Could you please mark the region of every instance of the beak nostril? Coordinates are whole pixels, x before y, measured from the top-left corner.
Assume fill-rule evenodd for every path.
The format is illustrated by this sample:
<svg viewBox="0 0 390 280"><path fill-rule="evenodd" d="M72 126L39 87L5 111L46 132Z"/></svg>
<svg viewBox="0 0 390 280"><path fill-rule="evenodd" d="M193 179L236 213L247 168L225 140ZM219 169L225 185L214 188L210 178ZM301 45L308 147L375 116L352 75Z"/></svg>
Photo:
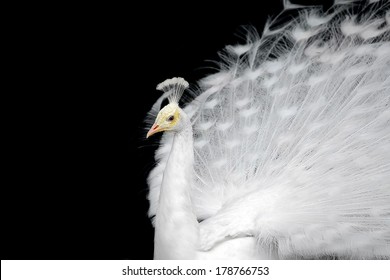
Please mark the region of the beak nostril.
<svg viewBox="0 0 390 280"><path fill-rule="evenodd" d="M158 132L159 131L155 131L159 128L159 125L155 124L154 124L150 130L148 132L146 138L148 138L152 135Z"/></svg>

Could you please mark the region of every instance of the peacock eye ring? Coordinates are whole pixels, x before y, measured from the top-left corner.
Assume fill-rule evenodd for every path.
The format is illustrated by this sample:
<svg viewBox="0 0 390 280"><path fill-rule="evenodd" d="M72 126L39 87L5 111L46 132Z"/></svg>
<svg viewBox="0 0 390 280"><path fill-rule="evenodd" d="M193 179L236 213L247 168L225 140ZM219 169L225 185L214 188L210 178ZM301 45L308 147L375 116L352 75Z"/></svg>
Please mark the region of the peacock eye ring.
<svg viewBox="0 0 390 280"><path fill-rule="evenodd" d="M174 116L172 115L168 117L168 121L173 121L174 120Z"/></svg>

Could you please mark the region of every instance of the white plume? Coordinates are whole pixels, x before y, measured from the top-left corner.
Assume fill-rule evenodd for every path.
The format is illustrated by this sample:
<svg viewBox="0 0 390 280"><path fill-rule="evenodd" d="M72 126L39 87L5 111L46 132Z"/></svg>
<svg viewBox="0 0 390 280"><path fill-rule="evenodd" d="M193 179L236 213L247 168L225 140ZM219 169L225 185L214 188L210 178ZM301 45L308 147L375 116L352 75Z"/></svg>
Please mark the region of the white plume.
<svg viewBox="0 0 390 280"><path fill-rule="evenodd" d="M159 90L163 91L165 93L169 92L168 98L169 102L179 104L179 101L185 89L187 89L189 85L187 81L186 82L183 78L179 78L175 77L177 78L168 79L161 83L157 85L156 89Z"/></svg>
<svg viewBox="0 0 390 280"><path fill-rule="evenodd" d="M252 235L258 238L259 244L275 247L282 258L308 257L328 255L350 258L390 258L390 47L389 2L371 1L360 6L357 13L355 6L338 3L325 14L316 8L300 8L298 17L281 27L274 28L268 23L261 39L253 35L246 46L227 47L220 71L203 79L197 97L183 109L193 120L196 180L193 185L192 198L197 217L202 220L203 248L209 248L226 236ZM155 214L164 169L172 143L172 135L165 134L156 153L157 166L149 174L150 217Z"/></svg>

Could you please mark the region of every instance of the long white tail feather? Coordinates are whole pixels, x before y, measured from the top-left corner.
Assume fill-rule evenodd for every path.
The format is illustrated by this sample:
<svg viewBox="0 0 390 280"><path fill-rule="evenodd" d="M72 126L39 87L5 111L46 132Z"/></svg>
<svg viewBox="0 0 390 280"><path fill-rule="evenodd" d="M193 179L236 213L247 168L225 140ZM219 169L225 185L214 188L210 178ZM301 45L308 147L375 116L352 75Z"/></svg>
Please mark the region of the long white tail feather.
<svg viewBox="0 0 390 280"><path fill-rule="evenodd" d="M329 12L321 14L319 8L300 9L299 17L281 27L273 28L271 23L267 25L262 37L250 36L248 45L227 47L220 71L201 80L198 96L183 109L193 120L196 180L193 185L192 202L204 232L209 235L202 245L206 250L226 236L255 235L261 244L273 244L281 257L334 255L355 258L390 258L390 42L389 3L369 2L358 9L366 13L356 14L350 5L335 5ZM165 134L156 153L157 165L149 175L150 216L155 215L163 173L172 142L172 135ZM155 108L159 109L161 98Z"/></svg>

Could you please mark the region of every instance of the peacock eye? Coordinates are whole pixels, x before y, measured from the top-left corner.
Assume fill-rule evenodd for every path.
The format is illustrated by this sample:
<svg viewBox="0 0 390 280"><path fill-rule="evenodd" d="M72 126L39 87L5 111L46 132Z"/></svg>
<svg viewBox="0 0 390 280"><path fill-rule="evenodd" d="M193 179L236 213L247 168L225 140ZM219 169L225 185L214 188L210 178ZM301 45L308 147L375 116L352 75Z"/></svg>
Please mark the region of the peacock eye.
<svg viewBox="0 0 390 280"><path fill-rule="evenodd" d="M168 117L168 121L173 121L174 120L174 116L172 115Z"/></svg>

